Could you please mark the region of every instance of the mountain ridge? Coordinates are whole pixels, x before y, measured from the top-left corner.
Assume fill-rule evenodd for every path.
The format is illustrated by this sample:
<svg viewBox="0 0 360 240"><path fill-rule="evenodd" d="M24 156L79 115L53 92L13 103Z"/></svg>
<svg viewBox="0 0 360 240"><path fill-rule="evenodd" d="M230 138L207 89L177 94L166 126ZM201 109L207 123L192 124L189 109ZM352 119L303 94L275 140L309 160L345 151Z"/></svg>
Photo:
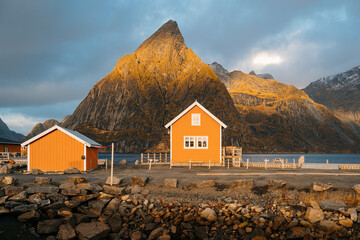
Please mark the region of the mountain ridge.
<svg viewBox="0 0 360 240"><path fill-rule="evenodd" d="M11 130L9 128L6 124L5 121L4 123L0 117L0 137L15 141L17 141L21 138L25 136L21 134Z"/></svg>

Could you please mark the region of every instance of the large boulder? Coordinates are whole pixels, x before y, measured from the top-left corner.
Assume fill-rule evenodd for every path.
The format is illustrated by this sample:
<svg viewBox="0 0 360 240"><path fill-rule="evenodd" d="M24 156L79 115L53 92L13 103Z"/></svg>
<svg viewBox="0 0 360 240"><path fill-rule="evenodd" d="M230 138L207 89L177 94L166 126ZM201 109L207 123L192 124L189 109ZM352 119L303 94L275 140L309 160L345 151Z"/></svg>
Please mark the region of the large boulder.
<svg viewBox="0 0 360 240"><path fill-rule="evenodd" d="M178 180L175 178L166 178L165 180L164 178L163 187L166 187L177 188L178 184Z"/></svg>
<svg viewBox="0 0 360 240"><path fill-rule="evenodd" d="M77 233L80 240L99 240L104 239L108 236L111 231L108 225L104 223L100 222L92 222L90 223L81 223L77 225L75 229Z"/></svg>
<svg viewBox="0 0 360 240"><path fill-rule="evenodd" d="M339 224L347 228L351 228L353 226L353 222L352 220L347 218L348 219L345 219L339 220Z"/></svg>
<svg viewBox="0 0 360 240"><path fill-rule="evenodd" d="M281 180L269 179L269 181L268 185L269 189L282 189L284 185L287 185L287 182L283 180Z"/></svg>
<svg viewBox="0 0 360 240"><path fill-rule="evenodd" d="M329 220L323 220L318 223L318 229L323 231L328 234L330 234L340 229L341 227L334 222Z"/></svg>
<svg viewBox="0 0 360 240"><path fill-rule="evenodd" d="M16 206L11 209L10 212L16 214L20 214L25 213L29 211L35 210L37 209L37 205L35 204L26 205L28 204L22 204L17 206Z"/></svg>
<svg viewBox="0 0 360 240"><path fill-rule="evenodd" d="M67 181L69 182L76 183L82 183L87 181L87 179L83 177L75 176L70 176Z"/></svg>
<svg viewBox="0 0 360 240"><path fill-rule="evenodd" d="M326 183L328 184L315 182L313 184L313 190L317 192L325 191L330 189L331 187L332 189L332 184L330 183Z"/></svg>
<svg viewBox="0 0 360 240"><path fill-rule="evenodd" d="M107 185L103 185L104 192L108 194L117 195L121 195L125 193L125 188L123 187L111 186Z"/></svg>
<svg viewBox="0 0 360 240"><path fill-rule="evenodd" d="M49 219L47 220L43 220L38 222L37 227L37 233L40 234L46 234L57 233L59 230L60 225L64 222L63 221L62 219Z"/></svg>
<svg viewBox="0 0 360 240"><path fill-rule="evenodd" d="M18 180L14 177L10 176L4 176L6 177L2 177L1 182L2 185L14 185L18 184Z"/></svg>
<svg viewBox="0 0 360 240"><path fill-rule="evenodd" d="M339 200L320 200L322 201L318 201L318 203L320 206L322 210L332 211L336 211L342 208L348 209L347 208L349 207L343 202L345 201Z"/></svg>
<svg viewBox="0 0 360 240"><path fill-rule="evenodd" d="M18 216L18 221L21 222L28 222L35 221L40 219L40 215L37 211L33 210L30 211L25 213L24 213Z"/></svg>
<svg viewBox="0 0 360 240"><path fill-rule="evenodd" d="M123 165L127 165L127 160L125 159L123 159L119 161L119 165L122 166Z"/></svg>
<svg viewBox="0 0 360 240"><path fill-rule="evenodd" d="M34 183L41 184L51 184L52 180L51 178L47 177L36 177Z"/></svg>
<svg viewBox="0 0 360 240"><path fill-rule="evenodd" d="M76 233L74 229L71 225L72 224L67 223L65 224L64 224L59 227L59 231L57 235L57 239L62 240L71 240L76 239Z"/></svg>
<svg viewBox="0 0 360 240"><path fill-rule="evenodd" d="M8 197L14 196L18 194L24 190L24 188L22 187L8 186L4 186L6 187L3 187L4 192L6 196L10 196Z"/></svg>
<svg viewBox="0 0 360 240"><path fill-rule="evenodd" d="M44 173L42 170L38 169L31 169L30 172L30 174L35 175L45 174Z"/></svg>
<svg viewBox="0 0 360 240"><path fill-rule="evenodd" d="M122 179L122 178L113 177L111 182L111 177L108 177L106 181L106 184L111 185L111 184L114 185L119 185L121 183Z"/></svg>
<svg viewBox="0 0 360 240"><path fill-rule="evenodd" d="M289 239L304 239L305 236L310 236L310 229L305 227L294 227L290 229L286 232L286 238Z"/></svg>
<svg viewBox="0 0 360 240"><path fill-rule="evenodd" d="M134 176L133 178L132 176L131 183L134 187L134 185L138 185L142 187L143 187L149 182L149 178L145 176L141 176L141 177Z"/></svg>
<svg viewBox="0 0 360 240"><path fill-rule="evenodd" d="M64 195L69 196L86 195L87 191L85 189L81 188L69 188L61 190L61 194Z"/></svg>
<svg viewBox="0 0 360 240"><path fill-rule="evenodd" d="M216 212L212 209L211 208L207 208L203 211L202 211L200 216L208 221L213 222L217 220L217 216Z"/></svg>
<svg viewBox="0 0 360 240"><path fill-rule="evenodd" d="M25 191L30 194L38 193L51 194L55 194L59 192L59 188L57 186L51 185L47 185L43 184L45 185L33 185L28 187Z"/></svg>
<svg viewBox="0 0 360 240"><path fill-rule="evenodd" d="M305 219L306 220L313 224L319 221L325 220L324 219L324 214L322 210L321 209L317 209L310 207L308 207L306 213L304 217Z"/></svg>
<svg viewBox="0 0 360 240"><path fill-rule="evenodd" d="M254 186L254 182L253 179L239 179L241 180L236 180L232 181L230 185L232 188L247 189L252 188Z"/></svg>
<svg viewBox="0 0 360 240"><path fill-rule="evenodd" d="M352 189L357 193L355 194L360 194L360 184L357 184L352 187Z"/></svg>

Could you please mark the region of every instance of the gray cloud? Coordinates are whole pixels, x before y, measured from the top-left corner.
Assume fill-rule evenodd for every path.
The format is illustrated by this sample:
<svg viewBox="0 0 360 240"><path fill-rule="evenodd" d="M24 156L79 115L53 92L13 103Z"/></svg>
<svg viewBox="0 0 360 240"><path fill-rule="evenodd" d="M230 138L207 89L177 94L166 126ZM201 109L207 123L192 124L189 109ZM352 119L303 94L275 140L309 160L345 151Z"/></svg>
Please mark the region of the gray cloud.
<svg viewBox="0 0 360 240"><path fill-rule="evenodd" d="M217 61L229 70L240 70L247 72L253 69L257 72L268 72L274 75L279 81L302 88L312 81L327 75L347 70L360 64L360 57L358 53L360 38L360 2L355 0L341 1L332 0L312 1L287 1L283 0L269 1L237 1L233 0L223 1L208 0L192 1L188 0L182 1L84 1L13 0L0 2L0 110L8 109L15 116L15 112L38 119L55 117L59 120L75 110L76 105L85 97L93 85L112 70L119 58L134 51L140 44L170 18L176 20L184 36L187 45L205 62ZM276 58L280 61L273 64L262 64Z"/></svg>

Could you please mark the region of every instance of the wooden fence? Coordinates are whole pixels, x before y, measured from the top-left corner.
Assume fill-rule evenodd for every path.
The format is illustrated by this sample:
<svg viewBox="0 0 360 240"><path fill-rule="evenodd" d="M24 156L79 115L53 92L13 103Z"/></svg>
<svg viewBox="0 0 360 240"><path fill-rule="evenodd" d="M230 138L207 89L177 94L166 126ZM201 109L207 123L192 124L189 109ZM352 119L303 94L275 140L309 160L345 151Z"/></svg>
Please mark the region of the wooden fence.
<svg viewBox="0 0 360 240"><path fill-rule="evenodd" d="M170 164L170 153L168 152L164 152L166 153L141 153L141 164L150 164L151 161L151 164Z"/></svg>

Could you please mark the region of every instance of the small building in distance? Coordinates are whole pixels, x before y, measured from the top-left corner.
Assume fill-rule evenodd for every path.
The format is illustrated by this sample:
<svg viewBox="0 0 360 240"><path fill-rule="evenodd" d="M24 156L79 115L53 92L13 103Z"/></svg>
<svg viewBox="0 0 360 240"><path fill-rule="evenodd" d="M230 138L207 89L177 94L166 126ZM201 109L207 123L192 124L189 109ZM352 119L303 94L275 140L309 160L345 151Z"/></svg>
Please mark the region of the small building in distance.
<svg viewBox="0 0 360 240"><path fill-rule="evenodd" d="M0 152L2 153L6 153L7 156L7 153L20 154L21 150L21 143L19 142L0 137Z"/></svg>
<svg viewBox="0 0 360 240"><path fill-rule="evenodd" d="M63 171L70 168L76 168L82 171L90 170L98 166L98 149L101 145L78 132L74 131L56 125L21 144L22 147L27 147L27 161L28 172L32 169L39 169L43 171Z"/></svg>
<svg viewBox="0 0 360 240"><path fill-rule="evenodd" d="M170 128L170 162L171 166L189 165L190 163L197 163L208 166L209 162L212 166L217 165L221 165L222 157L222 128L228 127L199 103L196 101L187 108L167 124L165 126L166 128Z"/></svg>

